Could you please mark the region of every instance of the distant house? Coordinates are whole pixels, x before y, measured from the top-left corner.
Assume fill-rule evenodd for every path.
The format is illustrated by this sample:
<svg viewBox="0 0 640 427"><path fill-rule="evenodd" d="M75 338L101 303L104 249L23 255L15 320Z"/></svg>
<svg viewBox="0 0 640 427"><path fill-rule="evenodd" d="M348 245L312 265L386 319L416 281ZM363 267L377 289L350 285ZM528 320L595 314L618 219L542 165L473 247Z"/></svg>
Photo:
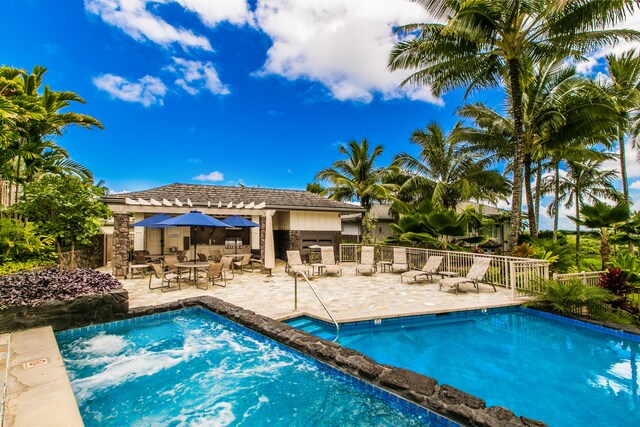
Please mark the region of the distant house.
<svg viewBox="0 0 640 427"><path fill-rule="evenodd" d="M383 241L388 237L392 235L391 224L396 221L390 213L390 205L381 204L377 204L372 206L371 212L377 219L374 235L375 241ZM503 222L492 225L483 229L481 234L488 236L491 240L485 244L480 246L486 251L491 252L498 250L504 250L508 236L508 222ZM360 242L362 234L361 229L361 223L362 213L348 214L342 215L342 239L345 241ZM461 213L467 206L471 206L484 215L490 217L498 217L510 211L491 206L474 202L464 202L459 205L456 210Z"/></svg>
<svg viewBox="0 0 640 427"><path fill-rule="evenodd" d="M198 250L207 253L211 249L218 249L223 253L243 253L254 252L264 255L265 220L268 214L272 219L275 254L277 258L285 259L285 250L299 249L305 256L311 245L334 245L337 254L342 232L340 215L364 212L359 206L330 200L319 195L305 191L248 187L218 186L177 183L141 191L106 196L102 199L114 214L112 266L115 262L114 274L121 276L127 271L121 265L127 257L129 250L147 250L154 255L190 249L194 243L198 243ZM159 229L128 226L149 217L161 213L176 216L191 211L196 210L220 219L235 215L243 216L261 226L257 228L247 229L199 228L193 236L188 228L177 228Z"/></svg>

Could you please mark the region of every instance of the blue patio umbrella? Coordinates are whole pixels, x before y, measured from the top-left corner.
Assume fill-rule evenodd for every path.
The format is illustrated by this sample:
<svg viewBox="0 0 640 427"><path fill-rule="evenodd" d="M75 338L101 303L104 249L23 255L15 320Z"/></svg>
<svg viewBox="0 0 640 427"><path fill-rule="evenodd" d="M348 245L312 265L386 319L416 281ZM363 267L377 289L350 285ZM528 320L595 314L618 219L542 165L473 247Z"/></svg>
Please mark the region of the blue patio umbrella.
<svg viewBox="0 0 640 427"><path fill-rule="evenodd" d="M233 216L228 218L224 219L224 223L225 223L234 228L244 228L259 227L259 224L258 224L243 217L237 216ZM235 238L235 251L237 255L237 247L238 249L237 240L237 235Z"/></svg>
<svg viewBox="0 0 640 427"><path fill-rule="evenodd" d="M157 225L168 227L191 227L191 231L193 232L193 227L229 227L229 225L223 222L196 210L190 212L158 223ZM194 241L194 263L196 262L197 246L197 241Z"/></svg>
<svg viewBox="0 0 640 427"><path fill-rule="evenodd" d="M158 214L148 218L141 220L131 225L137 227L143 227L150 228L163 229L167 227L157 223L173 218L167 214L161 213L163 214ZM164 254L164 229L161 235L161 254Z"/></svg>

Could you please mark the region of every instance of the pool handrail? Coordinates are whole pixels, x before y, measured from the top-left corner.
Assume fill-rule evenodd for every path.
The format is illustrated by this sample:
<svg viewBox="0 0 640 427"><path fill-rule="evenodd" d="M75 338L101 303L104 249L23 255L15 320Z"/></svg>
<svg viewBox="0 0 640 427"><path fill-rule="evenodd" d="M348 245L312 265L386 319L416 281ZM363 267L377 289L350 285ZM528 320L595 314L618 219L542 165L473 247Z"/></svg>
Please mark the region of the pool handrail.
<svg viewBox="0 0 640 427"><path fill-rule="evenodd" d="M335 338L331 341L335 342L338 340L339 334L339 325L332 314L319 295L314 287L309 280L306 274L301 271L299 271L294 274L294 310L297 311L297 292L298 276L301 276L306 282L332 321L336 329L336 333Z"/></svg>

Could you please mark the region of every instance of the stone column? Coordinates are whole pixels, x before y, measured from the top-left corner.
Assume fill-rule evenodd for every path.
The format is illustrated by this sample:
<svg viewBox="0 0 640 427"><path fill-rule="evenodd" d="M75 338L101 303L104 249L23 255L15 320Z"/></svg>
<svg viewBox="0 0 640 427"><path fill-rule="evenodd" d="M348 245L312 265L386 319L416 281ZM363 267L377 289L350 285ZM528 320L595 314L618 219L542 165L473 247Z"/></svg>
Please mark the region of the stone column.
<svg viewBox="0 0 640 427"><path fill-rule="evenodd" d="M261 262L261 270L265 269L264 268L265 258L265 250L266 228L266 216L259 216L259 246Z"/></svg>
<svg viewBox="0 0 640 427"><path fill-rule="evenodd" d="M130 241L129 234L129 218L128 214L114 214L113 250L112 259L112 274L117 278L123 278L128 274Z"/></svg>

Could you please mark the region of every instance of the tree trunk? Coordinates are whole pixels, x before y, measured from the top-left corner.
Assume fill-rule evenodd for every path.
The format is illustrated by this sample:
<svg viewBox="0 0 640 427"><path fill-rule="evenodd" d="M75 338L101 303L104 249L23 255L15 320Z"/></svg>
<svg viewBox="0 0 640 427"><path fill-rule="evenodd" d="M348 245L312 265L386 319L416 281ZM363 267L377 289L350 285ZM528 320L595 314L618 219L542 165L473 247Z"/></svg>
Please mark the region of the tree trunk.
<svg viewBox="0 0 640 427"><path fill-rule="evenodd" d="M559 162L556 162L555 167L555 171L554 194L554 201L553 199L554 207L554 213L553 236L553 241L557 241L558 236L559 218L559 204L560 206L559 197L560 176L559 171Z"/></svg>
<svg viewBox="0 0 640 427"><path fill-rule="evenodd" d="M534 208L534 204L531 183L531 156L528 152L524 156L523 167L524 165L524 182L526 199L527 207L527 213L529 224L529 229L531 238L537 238L537 227Z"/></svg>
<svg viewBox="0 0 640 427"><path fill-rule="evenodd" d="M629 202L629 197L628 180L626 166L626 155L624 143L624 136L621 129L618 125L618 136L619 152L621 172L621 176L623 192L624 197L625 201Z"/></svg>
<svg viewBox="0 0 640 427"><path fill-rule="evenodd" d="M73 271L74 270L75 262L75 253L74 248L75 250L74 240L72 240L71 243L71 254L70 258L69 271Z"/></svg>
<svg viewBox="0 0 640 427"><path fill-rule="evenodd" d="M536 221L536 235L539 230L540 224L540 206L541 190L542 168L542 161L539 160L537 163L536 178L536 183L534 197L534 213Z"/></svg>
<svg viewBox="0 0 640 427"><path fill-rule="evenodd" d="M601 238L600 253L602 262L602 266L601 270L605 271L606 265L611 261L611 251L610 247L607 227L601 227Z"/></svg>
<svg viewBox="0 0 640 427"><path fill-rule="evenodd" d="M576 213L575 217L577 221L576 222L576 267L580 270L580 222L579 224L580 218L580 205L579 190L577 187L575 190L576 194L575 195L575 205Z"/></svg>
<svg viewBox="0 0 640 427"><path fill-rule="evenodd" d="M513 252L517 245L520 227L521 206L522 198L522 164L523 156L522 137L523 129L522 98L521 85L519 77L519 61L515 59L508 60L509 72L509 82L513 107L514 131L514 150L513 169L511 215L509 225L508 251Z"/></svg>
<svg viewBox="0 0 640 427"><path fill-rule="evenodd" d="M59 272L62 273L64 264L64 260L62 254L61 247L59 242L58 239L54 239L54 242L56 250L58 256L59 266Z"/></svg>

